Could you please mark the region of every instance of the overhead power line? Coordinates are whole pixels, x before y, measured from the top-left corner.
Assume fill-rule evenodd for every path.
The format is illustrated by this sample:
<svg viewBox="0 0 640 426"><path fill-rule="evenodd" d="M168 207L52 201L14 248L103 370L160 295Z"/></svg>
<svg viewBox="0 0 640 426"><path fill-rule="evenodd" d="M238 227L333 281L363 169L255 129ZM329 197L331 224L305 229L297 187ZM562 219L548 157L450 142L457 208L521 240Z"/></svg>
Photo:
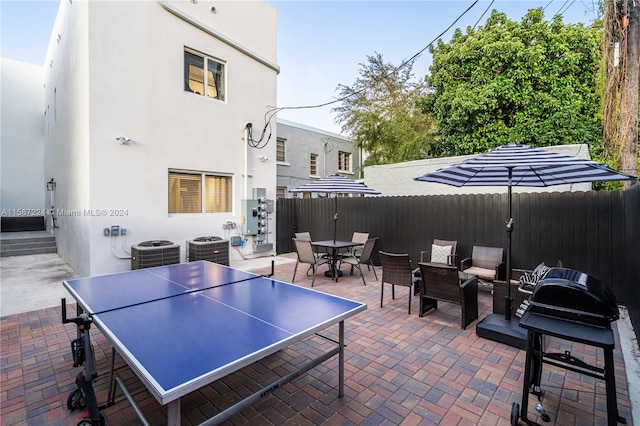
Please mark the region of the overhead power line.
<svg viewBox="0 0 640 426"><path fill-rule="evenodd" d="M492 0L485 10L476 22L473 27L474 30L493 4L495 0Z"/></svg>
<svg viewBox="0 0 640 426"><path fill-rule="evenodd" d="M265 113L265 123L260 140L256 141L250 138L249 142L252 147L259 148L266 146L271 135L268 138L263 145L262 141L265 135L267 128L270 128L272 118L279 112L283 110L312 109L328 106L345 100L362 92L366 89L362 89L347 95L321 104L297 106L274 107ZM432 45L445 34L464 16L480 1L476 0L463 12L444 30L439 34L423 48L411 57L403 62L393 70L392 75L396 73L408 64L417 58ZM490 3L493 4L494 0Z"/></svg>
<svg viewBox="0 0 640 426"><path fill-rule="evenodd" d="M556 16L563 15L575 2L575 0L572 0L570 3L569 0L565 0L565 1L556 14L552 16L552 18L548 21L552 21Z"/></svg>

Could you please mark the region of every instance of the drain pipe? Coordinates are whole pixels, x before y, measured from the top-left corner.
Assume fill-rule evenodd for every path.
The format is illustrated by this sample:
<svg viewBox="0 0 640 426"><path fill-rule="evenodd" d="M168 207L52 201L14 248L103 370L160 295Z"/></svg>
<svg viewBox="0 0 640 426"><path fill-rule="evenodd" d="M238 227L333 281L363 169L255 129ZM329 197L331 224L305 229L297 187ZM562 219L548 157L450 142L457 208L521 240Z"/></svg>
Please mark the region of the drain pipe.
<svg viewBox="0 0 640 426"><path fill-rule="evenodd" d="M250 123L246 123L244 130L244 170L244 199L248 199L248 145L250 130L252 127L252 123L248 122Z"/></svg>

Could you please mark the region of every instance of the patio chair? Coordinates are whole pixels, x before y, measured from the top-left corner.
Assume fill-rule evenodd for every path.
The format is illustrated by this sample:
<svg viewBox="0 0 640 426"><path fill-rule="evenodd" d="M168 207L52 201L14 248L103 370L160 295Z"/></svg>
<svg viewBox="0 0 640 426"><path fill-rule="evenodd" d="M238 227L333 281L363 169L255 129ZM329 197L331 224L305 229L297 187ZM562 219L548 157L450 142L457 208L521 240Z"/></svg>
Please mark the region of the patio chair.
<svg viewBox="0 0 640 426"><path fill-rule="evenodd" d="M295 238L300 240L307 241L313 241L311 237L310 232L297 232L299 233L295 233ZM319 256L320 256L324 258L328 258L329 256L327 252L326 251L320 252L318 248L314 246L314 251L318 257ZM310 267L309 270L311 269Z"/></svg>
<svg viewBox="0 0 640 426"><path fill-rule="evenodd" d="M460 269L464 272L470 274L477 275L480 280L490 283L505 274L499 274L499 268L503 268L503 248L497 247L473 246L472 253L472 257L461 260Z"/></svg>
<svg viewBox="0 0 640 426"><path fill-rule="evenodd" d="M519 291L519 278L525 273L530 273L533 271L522 269L517 269L513 268L511 276L511 296L512 300L511 305L511 316L515 315L516 311L523 301L529 299L530 295ZM505 298L507 294L507 282L503 279L497 279L493 281L493 314L505 314Z"/></svg>
<svg viewBox="0 0 640 426"><path fill-rule="evenodd" d="M314 284L317 266L327 263L329 263L329 259L317 256L310 241L293 238L293 241L296 249L297 257L296 263L292 280L292 284L294 282L297 270L299 264L308 264L310 265L309 269L312 270L312 276L313 276L311 285L313 288Z"/></svg>
<svg viewBox="0 0 640 426"><path fill-rule="evenodd" d="M383 251L379 251L379 255L382 267L381 293L380 306L383 307L383 295L385 283L392 285L392 299L395 299L395 285L409 287L408 314L411 314L411 298L414 286L420 279L412 273L411 262L408 254L389 253Z"/></svg>
<svg viewBox="0 0 640 426"><path fill-rule="evenodd" d="M459 272L455 266L448 265L440 263L430 263L420 262L419 266L421 273L420 296L420 307L419 316L422 317L426 313L437 308L437 301L444 301L461 305L461 327L463 330L474 321L478 318L478 300L477 298L478 286L477 276Z"/></svg>
<svg viewBox="0 0 640 426"><path fill-rule="evenodd" d="M457 247L457 241L434 239L430 251L420 251L420 262L429 263L440 263L454 266L456 265ZM413 270L415 276L420 277L421 275L420 268L418 267ZM419 290L416 286L414 290L414 295L418 295Z"/></svg>
<svg viewBox="0 0 640 426"><path fill-rule="evenodd" d="M359 257L353 256L345 257L340 260L340 264L345 263L351 265L351 270L350 274L353 275L354 266L359 270L363 281L363 284L366 285L366 283L361 266L365 264L372 267L376 280L378 280L376 271L372 261L374 248L377 241L379 237L373 237L367 239L365 243L361 253Z"/></svg>
<svg viewBox="0 0 640 426"><path fill-rule="evenodd" d="M361 243L361 245L352 247L350 251L350 254L356 257L359 257L363 251L364 245L369 238L369 233L358 232L354 232L352 236L352 242L356 242Z"/></svg>
<svg viewBox="0 0 640 426"><path fill-rule="evenodd" d="M457 241L434 239L430 251L420 251L420 262L431 263L441 263L449 265L456 266L457 248Z"/></svg>
<svg viewBox="0 0 640 426"><path fill-rule="evenodd" d="M530 299L531 293L519 289L520 280L523 275L528 275L529 281L537 275L538 280L545 269L548 270L548 268L543 262L533 270L519 269L512 269L510 284L511 286L511 316L517 316L517 311L524 301ZM505 298L507 294L507 285L506 280L502 279L506 272L503 272L499 279L494 280L493 285L493 313L498 314L505 314ZM559 259L555 266L557 268L563 267L563 262ZM528 290L533 291L531 284Z"/></svg>
<svg viewBox="0 0 640 426"><path fill-rule="evenodd" d="M300 240L307 241L312 241L311 237L310 232L298 232L300 233L295 233L295 238Z"/></svg>

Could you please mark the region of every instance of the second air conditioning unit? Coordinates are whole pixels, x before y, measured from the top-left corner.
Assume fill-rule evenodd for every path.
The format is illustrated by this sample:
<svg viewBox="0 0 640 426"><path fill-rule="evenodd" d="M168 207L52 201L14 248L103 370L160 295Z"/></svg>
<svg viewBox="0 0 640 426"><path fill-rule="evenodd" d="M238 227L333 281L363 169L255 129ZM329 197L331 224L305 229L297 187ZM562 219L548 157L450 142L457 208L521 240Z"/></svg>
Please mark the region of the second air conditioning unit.
<svg viewBox="0 0 640 426"><path fill-rule="evenodd" d="M186 242L187 254L187 258L189 262L201 260L204 260L224 265L229 266L229 242L219 237L211 236L202 236Z"/></svg>

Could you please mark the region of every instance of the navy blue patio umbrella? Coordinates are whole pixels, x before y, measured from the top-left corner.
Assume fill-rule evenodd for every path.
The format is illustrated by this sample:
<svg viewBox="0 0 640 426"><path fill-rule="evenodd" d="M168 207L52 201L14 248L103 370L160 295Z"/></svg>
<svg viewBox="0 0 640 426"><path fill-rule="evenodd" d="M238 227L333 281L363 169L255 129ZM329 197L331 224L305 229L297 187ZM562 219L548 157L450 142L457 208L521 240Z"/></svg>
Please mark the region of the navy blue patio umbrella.
<svg viewBox="0 0 640 426"><path fill-rule="evenodd" d="M606 165L591 160L564 155L525 145L509 144L492 149L488 153L482 154L465 161L435 171L416 178L414 180L439 183L455 186L508 186L508 218L506 222L508 240L506 266L507 272L507 295L505 299L505 315L503 320L499 314L490 315L477 325L477 334L497 340L514 346L526 347L526 334L519 326L519 321L511 321L511 285L509 284L512 270L511 263L511 235L514 223L512 215L512 186L545 187L556 185L604 181L635 180L635 177L616 171Z"/></svg>
<svg viewBox="0 0 640 426"><path fill-rule="evenodd" d="M334 229L333 240L336 241L336 226L338 218L338 213L337 194L350 194L379 195L381 193L349 178L336 173L313 181L299 187L290 190L289 192L296 193L317 193L334 194L335 198Z"/></svg>

